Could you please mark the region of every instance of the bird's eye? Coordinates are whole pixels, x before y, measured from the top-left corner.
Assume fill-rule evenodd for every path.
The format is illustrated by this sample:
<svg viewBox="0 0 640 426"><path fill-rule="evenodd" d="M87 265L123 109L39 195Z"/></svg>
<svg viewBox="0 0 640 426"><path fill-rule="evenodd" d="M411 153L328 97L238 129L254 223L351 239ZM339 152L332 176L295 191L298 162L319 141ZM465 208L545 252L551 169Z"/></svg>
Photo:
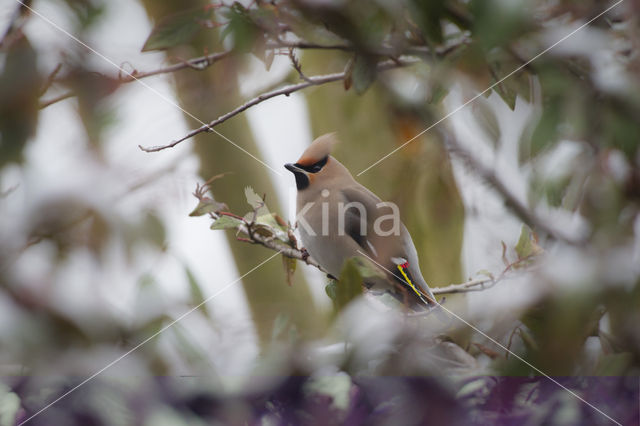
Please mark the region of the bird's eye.
<svg viewBox="0 0 640 426"><path fill-rule="evenodd" d="M328 155L321 160L312 165L309 170L312 173L316 173L320 171L326 164L328 160Z"/></svg>

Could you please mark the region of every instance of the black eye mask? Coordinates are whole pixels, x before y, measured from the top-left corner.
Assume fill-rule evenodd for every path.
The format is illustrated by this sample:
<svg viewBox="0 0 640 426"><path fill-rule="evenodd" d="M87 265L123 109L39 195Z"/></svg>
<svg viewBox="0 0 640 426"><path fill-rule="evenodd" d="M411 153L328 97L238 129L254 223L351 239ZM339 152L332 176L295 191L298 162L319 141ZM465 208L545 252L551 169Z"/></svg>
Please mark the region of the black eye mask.
<svg viewBox="0 0 640 426"><path fill-rule="evenodd" d="M328 160L328 156L325 156L323 159L311 165L301 165L297 163L296 162L295 166L306 171L310 173L318 173L326 164Z"/></svg>

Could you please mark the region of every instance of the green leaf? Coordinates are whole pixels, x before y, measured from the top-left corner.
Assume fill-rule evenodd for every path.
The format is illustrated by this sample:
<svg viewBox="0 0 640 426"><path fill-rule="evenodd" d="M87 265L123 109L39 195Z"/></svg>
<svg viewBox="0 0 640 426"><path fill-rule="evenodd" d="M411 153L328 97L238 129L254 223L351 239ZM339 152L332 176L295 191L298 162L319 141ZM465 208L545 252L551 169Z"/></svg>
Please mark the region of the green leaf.
<svg viewBox="0 0 640 426"><path fill-rule="evenodd" d="M515 247L515 251L519 259L524 259L539 254L542 250L537 244L535 240L535 236L531 230L527 225L523 225L519 239L519 240Z"/></svg>
<svg viewBox="0 0 640 426"><path fill-rule="evenodd" d="M234 229L238 227L243 224L242 220L233 217L227 216L220 216L210 227L210 229L215 230L231 229L232 228Z"/></svg>
<svg viewBox="0 0 640 426"><path fill-rule="evenodd" d="M442 43L444 38L442 29L441 18L445 10L445 0L412 0L410 4L412 12L412 18L415 18L421 30L428 40L436 44Z"/></svg>
<svg viewBox="0 0 640 426"><path fill-rule="evenodd" d="M334 303L334 307L337 312L341 310L357 297L362 294L363 274L369 272L363 268L363 263L356 258L351 258L346 261L341 272L340 277L334 287L329 289L325 288L325 290L330 297L333 295L332 299Z"/></svg>
<svg viewBox="0 0 640 426"><path fill-rule="evenodd" d="M283 266L285 270L286 277L287 283L290 287L293 283L293 276L296 270L297 263L297 259L289 257L283 254L282 257Z"/></svg>
<svg viewBox="0 0 640 426"><path fill-rule="evenodd" d="M557 139L558 135L558 128L561 122L562 117L561 110L562 110L561 99L555 98L547 102L545 102L542 115L531 137L529 153L531 157L534 157L541 153L554 143Z"/></svg>
<svg viewBox="0 0 640 426"><path fill-rule="evenodd" d="M229 8L224 15L228 18L228 23L221 35L222 39L226 38L229 34L233 36L233 49L239 52L246 53L251 52L258 36L263 35L263 31L256 25L248 11L243 5L236 1Z"/></svg>
<svg viewBox="0 0 640 426"><path fill-rule="evenodd" d="M187 43L205 26L202 24L212 19L214 10L210 5L181 12L164 18L158 22L147 39L142 49L142 52L165 49Z"/></svg>
<svg viewBox="0 0 640 426"><path fill-rule="evenodd" d="M469 9L473 16L473 34L483 45L487 51L494 47L503 45L512 42L533 28L529 20L533 13L525 0L511 0L507 1L497 0L473 0L470 5Z"/></svg>
<svg viewBox="0 0 640 426"><path fill-rule="evenodd" d="M211 318L207 307L205 301L205 299L200 286L198 282L190 269L185 265L185 271L189 285L190 290L191 302L194 306L198 306L201 311L206 317Z"/></svg>
<svg viewBox="0 0 640 426"><path fill-rule="evenodd" d="M371 85L375 81L377 74L375 62L369 58L362 55L357 55L355 59L351 76L354 89L357 94L363 94Z"/></svg>
<svg viewBox="0 0 640 426"><path fill-rule="evenodd" d="M213 213L223 211L228 209L228 207L225 203L221 203L207 197L203 198L189 215L189 216L194 217L201 216L209 213Z"/></svg>

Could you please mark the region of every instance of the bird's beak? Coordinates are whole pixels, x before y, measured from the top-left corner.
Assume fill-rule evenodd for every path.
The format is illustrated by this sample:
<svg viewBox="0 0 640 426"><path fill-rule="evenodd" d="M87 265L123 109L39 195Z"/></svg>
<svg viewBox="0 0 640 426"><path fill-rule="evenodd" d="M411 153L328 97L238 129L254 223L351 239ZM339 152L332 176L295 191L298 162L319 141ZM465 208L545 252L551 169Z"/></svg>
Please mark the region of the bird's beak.
<svg viewBox="0 0 640 426"><path fill-rule="evenodd" d="M295 174L297 173L301 173L306 175L307 173L306 171L291 163L288 163L284 165L285 168Z"/></svg>

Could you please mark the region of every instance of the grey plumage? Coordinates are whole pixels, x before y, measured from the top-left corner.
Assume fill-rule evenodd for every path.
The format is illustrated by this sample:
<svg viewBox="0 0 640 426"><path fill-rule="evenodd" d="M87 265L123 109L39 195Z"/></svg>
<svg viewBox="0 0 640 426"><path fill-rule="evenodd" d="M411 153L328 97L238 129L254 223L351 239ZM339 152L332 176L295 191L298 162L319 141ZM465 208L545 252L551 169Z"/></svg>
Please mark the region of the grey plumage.
<svg viewBox="0 0 640 426"><path fill-rule="evenodd" d="M286 168L295 174L298 191L297 197L298 227L303 245L314 259L334 277L339 277L344 261L352 257L368 257L385 270L386 279L384 283L371 283L384 286L400 299L408 301L411 306L432 304L435 299L420 271L417 253L409 232L399 219L396 205L384 203L373 193L357 182L346 168L336 159L330 155L331 148L338 141L333 133L317 138L295 164L286 164Z"/></svg>

